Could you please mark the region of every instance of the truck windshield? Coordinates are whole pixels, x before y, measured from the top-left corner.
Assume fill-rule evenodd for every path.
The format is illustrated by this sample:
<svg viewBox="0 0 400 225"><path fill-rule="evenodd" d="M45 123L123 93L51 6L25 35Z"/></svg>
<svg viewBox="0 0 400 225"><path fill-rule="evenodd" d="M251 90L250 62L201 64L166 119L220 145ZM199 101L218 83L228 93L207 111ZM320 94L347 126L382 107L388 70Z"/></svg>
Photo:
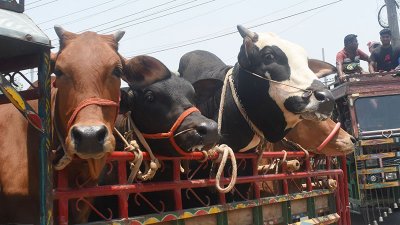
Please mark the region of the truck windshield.
<svg viewBox="0 0 400 225"><path fill-rule="evenodd" d="M361 131L369 131L380 130L393 129L400 128L400 95L390 95L386 96L382 96L364 97L356 99L354 104L358 123Z"/></svg>

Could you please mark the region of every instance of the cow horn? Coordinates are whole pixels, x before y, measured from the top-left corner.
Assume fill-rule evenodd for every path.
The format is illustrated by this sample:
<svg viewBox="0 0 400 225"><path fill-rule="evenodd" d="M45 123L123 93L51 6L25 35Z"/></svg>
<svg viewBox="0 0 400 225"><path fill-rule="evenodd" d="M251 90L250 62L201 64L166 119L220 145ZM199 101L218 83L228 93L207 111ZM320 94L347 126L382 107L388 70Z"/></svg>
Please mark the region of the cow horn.
<svg viewBox="0 0 400 225"><path fill-rule="evenodd" d="M118 31L114 33L114 40L118 43L124 35L125 33L125 31Z"/></svg>
<svg viewBox="0 0 400 225"><path fill-rule="evenodd" d="M258 35L254 32L253 32L241 25L237 25L237 28L241 36L244 38L247 36L247 37L252 38L250 39L254 42L258 40Z"/></svg>
<svg viewBox="0 0 400 225"><path fill-rule="evenodd" d="M58 37L61 39L63 38L63 34L67 31L59 25L55 25L54 28L55 31Z"/></svg>

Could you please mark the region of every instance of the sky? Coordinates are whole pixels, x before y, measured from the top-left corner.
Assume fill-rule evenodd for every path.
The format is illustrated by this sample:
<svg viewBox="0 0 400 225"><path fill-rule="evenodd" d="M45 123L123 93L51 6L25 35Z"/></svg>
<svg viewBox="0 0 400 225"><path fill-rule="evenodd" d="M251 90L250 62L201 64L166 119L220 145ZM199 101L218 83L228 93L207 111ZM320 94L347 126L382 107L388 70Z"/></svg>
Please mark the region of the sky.
<svg viewBox="0 0 400 225"><path fill-rule="evenodd" d="M253 0L95 0L88 1L68 0L25 0L25 12L42 30L52 40L53 52L58 51L58 40L53 28L54 25L61 25L64 29L76 33L80 33L86 30L94 31L103 34L111 34L118 30L122 30L126 32L125 36L121 39L119 51L124 57L128 58L143 54L150 55L160 60L172 71L177 71L180 57L187 52L198 49L210 51L218 56L228 65L232 65L236 62L242 39L235 26L241 24L256 32L274 32L281 37L304 47L308 54L309 58L321 59L335 65L336 53L343 48L343 37L350 33L358 35L359 48L368 54L367 42L372 40L379 41L379 32L381 28L377 19L378 10L384 4L384 0ZM362 65L367 71L367 64Z"/></svg>

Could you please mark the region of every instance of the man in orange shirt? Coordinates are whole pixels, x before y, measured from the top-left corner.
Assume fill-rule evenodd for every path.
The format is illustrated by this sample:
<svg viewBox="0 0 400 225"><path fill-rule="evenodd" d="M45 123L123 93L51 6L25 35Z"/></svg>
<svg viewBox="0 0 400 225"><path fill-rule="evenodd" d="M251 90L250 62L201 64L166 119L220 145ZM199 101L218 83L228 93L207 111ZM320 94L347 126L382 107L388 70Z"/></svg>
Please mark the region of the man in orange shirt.
<svg viewBox="0 0 400 225"><path fill-rule="evenodd" d="M358 73L362 73L364 72L360 65L360 60L363 60L369 63L369 59L368 55L359 49L358 48L358 44L357 35L353 34L345 35L344 42L344 48L336 54L336 62L338 73L338 78L343 82L346 74Z"/></svg>

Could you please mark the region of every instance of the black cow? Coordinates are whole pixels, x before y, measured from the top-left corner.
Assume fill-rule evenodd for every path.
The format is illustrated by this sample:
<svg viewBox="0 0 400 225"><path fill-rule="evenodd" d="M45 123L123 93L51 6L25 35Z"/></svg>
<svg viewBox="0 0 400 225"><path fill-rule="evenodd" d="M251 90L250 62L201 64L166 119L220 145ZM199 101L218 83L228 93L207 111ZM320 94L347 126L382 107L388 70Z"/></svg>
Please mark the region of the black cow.
<svg viewBox="0 0 400 225"><path fill-rule="evenodd" d="M138 129L143 133L148 134L167 133L183 112L194 107L195 95L193 87L188 81L173 74L169 71L167 67L158 60L149 56L137 56L127 61L125 68L125 74L129 74L129 77L123 77L131 87L121 89L120 113L125 113L131 110L131 116ZM196 149L209 148L215 145L218 141L217 124L212 120L205 117L199 112L195 111L187 116L177 128L174 133L175 135L174 139L179 148L185 152L190 152ZM168 138L164 139L146 139L154 154L168 156L175 156L179 155L179 151L177 151ZM161 198L165 204L166 210L174 210L173 194L168 192L149 193L142 193L156 205ZM116 197L110 196L95 199L95 205L101 212L106 213L108 208L112 208L114 213L113 217L119 217L116 213L117 203ZM130 197L130 216L155 212L148 205L143 204L139 207L133 201L134 197ZM162 170L159 170L153 180L160 181L171 180L173 171L169 162L164 162ZM117 183L116 173L112 173L111 176L106 176L107 168L103 172L100 185ZM116 124L116 128L122 133L126 132L123 115L119 115ZM117 137L117 149L123 149L123 142ZM91 221L100 219L92 212ZM153 80L149 83L141 82L143 80Z"/></svg>

